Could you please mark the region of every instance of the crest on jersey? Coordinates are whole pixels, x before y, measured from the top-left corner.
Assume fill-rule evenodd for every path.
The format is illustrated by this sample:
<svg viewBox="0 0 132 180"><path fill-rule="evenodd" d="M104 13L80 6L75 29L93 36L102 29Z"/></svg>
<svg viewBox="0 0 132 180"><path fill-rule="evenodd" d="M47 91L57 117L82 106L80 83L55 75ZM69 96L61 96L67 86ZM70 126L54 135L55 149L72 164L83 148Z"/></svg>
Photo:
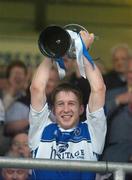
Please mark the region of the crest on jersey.
<svg viewBox="0 0 132 180"><path fill-rule="evenodd" d="M75 136L79 136L81 133L81 129L80 128L76 128L74 131Z"/></svg>
<svg viewBox="0 0 132 180"><path fill-rule="evenodd" d="M58 144L57 149L58 147L58 152L61 153L67 150L69 146L68 143L64 143L62 144Z"/></svg>

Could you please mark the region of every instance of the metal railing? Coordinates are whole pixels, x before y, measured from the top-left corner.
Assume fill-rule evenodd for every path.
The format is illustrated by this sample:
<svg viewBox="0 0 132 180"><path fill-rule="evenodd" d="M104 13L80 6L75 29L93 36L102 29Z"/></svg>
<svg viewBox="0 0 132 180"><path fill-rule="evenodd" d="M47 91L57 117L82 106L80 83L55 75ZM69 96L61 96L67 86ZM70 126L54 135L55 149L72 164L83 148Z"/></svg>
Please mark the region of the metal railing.
<svg viewBox="0 0 132 180"><path fill-rule="evenodd" d="M126 172L127 173L132 173L132 165L129 163L121 163L105 162L101 162L81 161L76 161L58 160L48 160L40 159L22 158L16 158L0 157L0 168L17 168L36 169L43 169L48 170L50 169L55 170L59 169L60 170L73 170L99 172L109 173L113 173L114 175L114 179L117 180L124 180Z"/></svg>

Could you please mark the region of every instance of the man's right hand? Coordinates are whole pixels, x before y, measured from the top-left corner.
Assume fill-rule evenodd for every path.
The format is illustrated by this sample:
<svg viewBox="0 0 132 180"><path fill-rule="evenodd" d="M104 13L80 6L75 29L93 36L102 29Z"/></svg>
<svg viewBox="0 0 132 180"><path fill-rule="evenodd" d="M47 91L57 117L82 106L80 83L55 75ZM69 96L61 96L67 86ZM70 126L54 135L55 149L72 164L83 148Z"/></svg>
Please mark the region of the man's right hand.
<svg viewBox="0 0 132 180"><path fill-rule="evenodd" d="M92 33L89 34L88 32L84 31L80 31L80 34L83 41L87 49L90 48L91 45L94 41L94 34Z"/></svg>

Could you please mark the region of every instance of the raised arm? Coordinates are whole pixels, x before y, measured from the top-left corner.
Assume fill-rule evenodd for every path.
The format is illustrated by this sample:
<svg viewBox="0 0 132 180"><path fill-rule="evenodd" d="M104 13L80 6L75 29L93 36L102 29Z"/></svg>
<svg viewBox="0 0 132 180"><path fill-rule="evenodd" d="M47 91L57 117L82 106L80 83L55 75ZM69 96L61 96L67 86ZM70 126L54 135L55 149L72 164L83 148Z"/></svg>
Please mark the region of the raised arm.
<svg viewBox="0 0 132 180"><path fill-rule="evenodd" d="M46 95L45 91L48 79L49 79L49 75L52 64L52 62L50 58L46 57L45 57L41 64L38 67L33 77L32 82L30 87L31 97L31 104L33 108L37 111L43 110L42 109L46 101Z"/></svg>
<svg viewBox="0 0 132 180"><path fill-rule="evenodd" d="M91 112L95 111L104 106L105 100L105 90L106 90L104 82L101 74L97 66L95 64L94 68L94 70L92 66L84 56L84 64L87 78L90 84L91 90L89 100L89 108L90 112Z"/></svg>
<svg viewBox="0 0 132 180"><path fill-rule="evenodd" d="M84 56L84 69L85 67L86 76L90 84L91 89L90 98L89 96L89 101L88 103L90 112L93 112L104 106L105 100L105 93L106 89L101 72L100 71L96 65L94 63L94 68L91 64ZM86 32L81 32L81 34L82 38L85 43L85 44L87 47L88 48L91 44L93 41L93 35L89 36Z"/></svg>

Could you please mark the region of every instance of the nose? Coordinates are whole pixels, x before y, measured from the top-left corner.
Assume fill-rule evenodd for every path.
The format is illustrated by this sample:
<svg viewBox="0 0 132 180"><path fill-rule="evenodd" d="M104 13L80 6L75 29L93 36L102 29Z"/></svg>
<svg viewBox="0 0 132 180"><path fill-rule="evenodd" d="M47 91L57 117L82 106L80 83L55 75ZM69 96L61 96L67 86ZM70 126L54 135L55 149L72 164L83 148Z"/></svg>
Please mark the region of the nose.
<svg viewBox="0 0 132 180"><path fill-rule="evenodd" d="M69 107L68 104L65 104L64 107L64 112L68 112L69 111Z"/></svg>
<svg viewBox="0 0 132 180"><path fill-rule="evenodd" d="M17 173L15 171L13 174L13 180L17 180Z"/></svg>
<svg viewBox="0 0 132 180"><path fill-rule="evenodd" d="M21 144L18 145L18 150L19 150L23 149L23 145Z"/></svg>

